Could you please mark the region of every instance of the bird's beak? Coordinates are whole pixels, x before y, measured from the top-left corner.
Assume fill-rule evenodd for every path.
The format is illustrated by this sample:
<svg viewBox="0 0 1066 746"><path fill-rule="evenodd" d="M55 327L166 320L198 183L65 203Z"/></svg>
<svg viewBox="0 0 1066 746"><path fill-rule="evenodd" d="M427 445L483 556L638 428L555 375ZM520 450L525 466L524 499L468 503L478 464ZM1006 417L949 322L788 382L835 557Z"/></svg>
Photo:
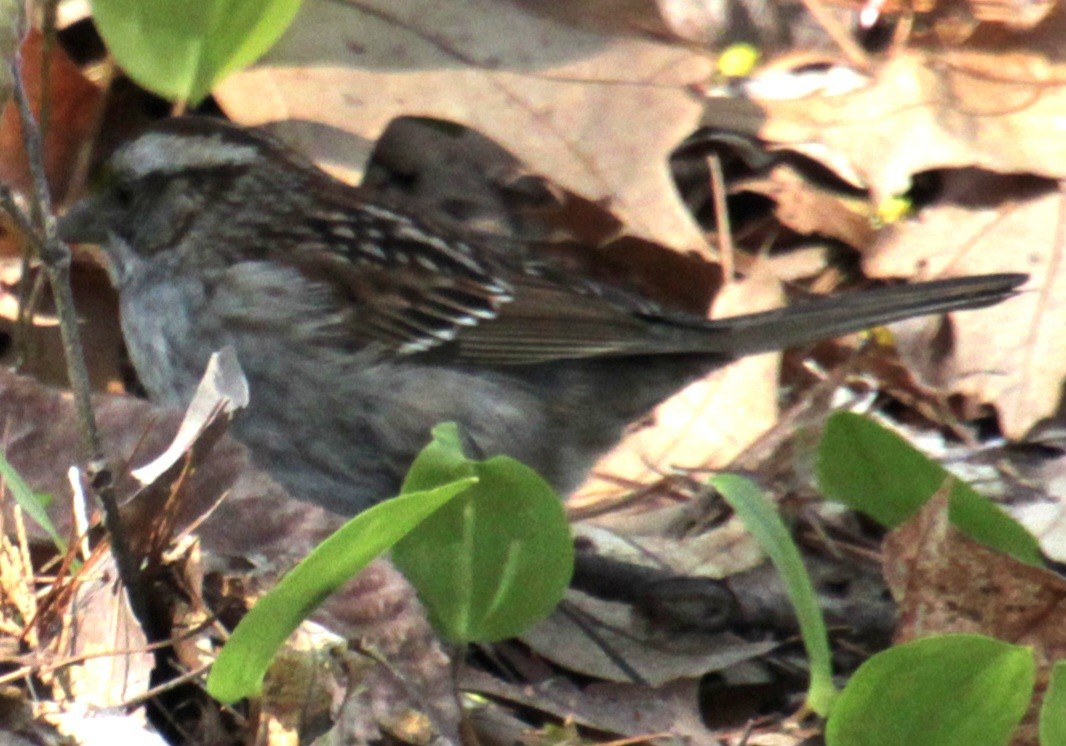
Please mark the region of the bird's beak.
<svg viewBox="0 0 1066 746"><path fill-rule="evenodd" d="M107 241L108 235L105 219L105 208L98 197L87 197L72 205L58 221L59 237L64 241L70 243L84 243L101 244Z"/></svg>

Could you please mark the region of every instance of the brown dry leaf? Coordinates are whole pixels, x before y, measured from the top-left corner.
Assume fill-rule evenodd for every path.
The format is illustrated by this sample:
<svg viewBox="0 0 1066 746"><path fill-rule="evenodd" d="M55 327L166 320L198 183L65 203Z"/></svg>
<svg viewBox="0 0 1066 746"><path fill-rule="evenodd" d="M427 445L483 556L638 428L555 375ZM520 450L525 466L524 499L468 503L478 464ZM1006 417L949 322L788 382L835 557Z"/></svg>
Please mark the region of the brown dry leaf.
<svg viewBox="0 0 1066 746"><path fill-rule="evenodd" d="M897 638L907 640L935 633L958 632L986 634L1015 644L1031 646L1038 664L1036 698L1013 743L1035 743L1035 717L1052 662L1066 656L1066 580L1049 570L1033 567L980 545L951 526L947 516L947 500L941 496L933 499L909 521L889 535L884 544L885 576L901 610Z"/></svg>
<svg viewBox="0 0 1066 746"><path fill-rule="evenodd" d="M523 634L520 639L541 655L572 671L607 681L631 682L630 673L619 667L617 660L621 659L646 682L653 686L722 670L767 654L779 645L775 640L750 642L730 632L710 633L696 631L654 629L634 621L632 608L629 604L604 601L572 590L567 596L568 611L559 610ZM596 640L589 637L589 628L595 629Z"/></svg>
<svg viewBox="0 0 1066 746"><path fill-rule="evenodd" d="M77 256L74 262L71 281L92 389L116 391L122 389L122 344L116 296L102 267L82 262ZM0 353L0 364L10 368L16 367L46 385L69 386L60 327L57 322L49 291L45 282L45 291L26 332L29 355L18 365L19 350L16 345L7 345ZM20 258L0 258L0 335L14 336L22 279Z"/></svg>
<svg viewBox="0 0 1066 746"><path fill-rule="evenodd" d="M660 36L667 34L670 30L660 9L661 2L654 0L583 0L579 3L560 3L553 0L507 0L513 4L524 8L532 13L552 18L567 26L573 26L605 33L647 33Z"/></svg>
<svg viewBox="0 0 1066 746"><path fill-rule="evenodd" d="M81 71L57 44L51 51L48 98L51 113L44 143L45 169L54 199L60 200L65 194L81 148L86 141L101 94L98 88L88 81ZM0 184L5 184L17 192L29 192L31 183L18 113L13 101L8 101L6 96L0 95ZM40 113L42 35L33 29L22 43L20 52L25 86L33 111ZM0 212L0 257L18 257L21 253L21 245L12 232L4 230L8 220L5 213ZM2 77L7 71L7 60L3 59L4 73L0 73L0 94L4 93Z"/></svg>
<svg viewBox="0 0 1066 746"><path fill-rule="evenodd" d="M343 639L329 633L314 624L304 623L296 631L277 654L263 683L261 702L262 713L257 741L273 745L298 744L300 733L316 732L330 725L329 713L333 698L343 695L343 688L329 663L332 656L342 657L347 644Z"/></svg>
<svg viewBox="0 0 1066 746"><path fill-rule="evenodd" d="M797 8L803 10L799 3L767 3L760 0L582 0L576 3L559 2L555 0L509 0L515 4L572 26L615 34L642 34L658 38L674 38L698 45L706 49L741 41L754 44L764 51L786 43L796 29L787 27L798 20Z"/></svg>
<svg viewBox="0 0 1066 746"><path fill-rule="evenodd" d="M868 249L874 242L875 234L868 203L865 199L849 197L823 187L804 177L793 167L786 163L776 164L766 175L738 182L730 188L732 192L745 191L764 195L775 202L774 214L782 224L803 235L818 235L837 239L861 251Z"/></svg>
<svg viewBox="0 0 1066 746"><path fill-rule="evenodd" d="M620 512L577 523L573 527L575 538L586 550L624 562L651 566L683 577L704 577L718 579L756 567L765 561L765 554L741 521L734 517L710 530L694 534L680 535L696 516L688 516L689 520L667 528L660 525L659 513L678 515L672 506L650 511L641 511L628 528L618 528ZM636 529L639 524L657 527L641 531Z"/></svg>
<svg viewBox="0 0 1066 746"><path fill-rule="evenodd" d="M652 482L673 467L690 468L712 468L726 465L776 422L778 413L776 395L780 354L772 353L742 359L690 385L656 408L644 426L639 426L597 464L591 478L574 494L575 505L627 491L618 485ZM713 316L717 318L761 311L782 305L783 299L779 283L767 273L756 270L745 280L727 285L715 300Z"/></svg>
<svg viewBox="0 0 1066 746"><path fill-rule="evenodd" d="M605 645L653 686L718 671L762 655L777 646L774 641L751 644L730 633L707 632L694 625L648 618L627 602L605 601L572 589L566 596L567 610L558 612L520 637L538 655L568 669L608 681L629 682L629 676L601 647ZM765 556L738 519L710 531L686 538L677 538L676 530L669 535L624 535L586 522L575 525L575 537L582 546L596 555L635 565L643 565L684 580L717 579L758 565ZM698 582L687 586L685 603L715 603L715 595L701 595ZM639 515L642 522L659 524L655 511ZM595 629L598 640L588 635L587 628ZM657 512L677 515L672 507ZM657 603L670 604L664 596Z"/></svg>
<svg viewBox="0 0 1066 746"><path fill-rule="evenodd" d="M18 746L38 746L42 744L77 744L81 746L95 746L120 743L124 746L166 746L166 742L154 728L141 724L138 719L118 709L103 711L96 711L76 703L57 705L53 703L39 700L35 704L36 723L39 729L33 734L42 740L15 742ZM45 728L54 729L51 737L44 736Z"/></svg>
<svg viewBox="0 0 1066 746"><path fill-rule="evenodd" d="M362 170L373 143L391 119L402 115L435 117L464 124L488 136L564 188L606 203L631 233L680 248L704 249L703 236L673 187L667 156L695 128L702 105L687 89L712 75L713 59L690 48L632 36L610 36L563 25L507 3L479 0L395 2L376 0L343 3L309 0L284 38L259 64L226 80L216 91L217 100L232 117L246 125L293 119L277 132L318 162L354 180Z"/></svg>
<svg viewBox="0 0 1066 746"><path fill-rule="evenodd" d="M1025 31L1040 25L1060 3L1055 0L1029 0L1025 2L1016 2L1012 0L968 0L967 5L976 20L988 23L1000 23L1014 31Z"/></svg>
<svg viewBox="0 0 1066 746"><path fill-rule="evenodd" d="M70 174L91 128L101 93L98 87L87 80L79 68L57 44L51 53L48 99L51 111L45 143L45 166L54 199L59 202L65 193ZM30 181L18 113L12 101L0 113L0 181L17 190L29 190ZM40 112L40 74L42 51L42 38L39 32L31 31L22 45L23 78L34 112Z"/></svg>
<svg viewBox="0 0 1066 746"><path fill-rule="evenodd" d="M688 679L671 682L655 688L645 685L625 683L594 683L580 688L563 677L552 677L530 684L516 684L495 678L485 673L467 668L461 674L461 684L465 690L481 692L504 701L552 714L557 718L608 733L634 738L659 733L668 733L686 743L719 743L701 719L699 711L699 679Z"/></svg>
<svg viewBox="0 0 1066 746"><path fill-rule="evenodd" d="M147 651L147 638L130 609L125 589L117 582L117 572L112 555L104 554L86 566L78 580L69 609L64 614L64 639L59 643L61 655L68 657L89 656L79 665L70 667L63 672L64 692L80 705L101 709L119 706L142 695L150 687L150 676L155 665L154 654ZM137 720L146 724L144 710L138 710Z"/></svg>
<svg viewBox="0 0 1066 746"><path fill-rule="evenodd" d="M1004 173L1026 173L1055 178L1066 176L1066 146L1060 134L1062 112L1066 110L1066 71L1039 54L1021 52L980 55L973 53L938 54L910 49L888 60L867 85L843 95L757 101L766 114L765 122L749 122L750 131L779 148L801 150L849 180L871 190L876 201L909 191L913 174L934 169L973 167ZM703 121L721 126L736 126L738 120L732 112L736 105L710 101Z"/></svg>
<svg viewBox="0 0 1066 746"><path fill-rule="evenodd" d="M933 368L936 381L941 387L996 404L1005 434L1020 439L1036 421L1051 415L1059 405L1066 368L1066 197L1063 192L1034 188L1031 182L968 171L945 174L943 195L937 204L921 211L918 216L895 227L865 260L866 273L876 277L927 275L933 277L1025 270L1032 277L1020 296L976 314L953 314L954 354L935 364L924 362L914 368Z"/></svg>
<svg viewBox="0 0 1066 746"><path fill-rule="evenodd" d="M1023 3L1012 0L965 0L964 3L941 2L936 4L930 22L940 39L949 44L954 38L960 42L966 39L983 24L1001 24L1012 31L1017 32L1030 30L1042 23L1059 4L1056 0L1027 0Z"/></svg>
<svg viewBox="0 0 1066 746"><path fill-rule="evenodd" d="M1066 104L1066 70L1057 62L1060 48L1042 28L1040 34L1027 37L1032 51L1002 51L997 54L908 50L888 60L867 85L844 95L760 101L768 116L761 130L755 122L747 126L778 148L798 150L820 161L846 179L872 190L875 202L908 191L915 173L946 168L944 192L937 205L922 210L917 218L898 225L864 257L866 274L877 277L937 277L996 272L1024 271L1033 275L1028 294L980 314L953 314L955 354L914 365L931 376L931 384L948 391L958 391L998 407L1004 431L1016 439L1058 406L1066 365L1066 290L1062 272L1063 234L1059 199L986 172L1033 174L1060 180L1066 173L1066 150L1058 134ZM730 113L734 102L709 108L705 120L740 121Z"/></svg>

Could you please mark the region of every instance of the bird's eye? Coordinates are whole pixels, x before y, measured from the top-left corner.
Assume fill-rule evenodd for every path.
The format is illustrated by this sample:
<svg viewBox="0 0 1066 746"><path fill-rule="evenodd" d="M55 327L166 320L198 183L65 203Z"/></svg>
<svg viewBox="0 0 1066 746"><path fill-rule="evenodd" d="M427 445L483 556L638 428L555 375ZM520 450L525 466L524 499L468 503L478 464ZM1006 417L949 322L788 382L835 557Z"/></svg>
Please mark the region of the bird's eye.
<svg viewBox="0 0 1066 746"><path fill-rule="evenodd" d="M121 207L131 207L134 200L135 193L130 184L116 183L112 189L115 199Z"/></svg>

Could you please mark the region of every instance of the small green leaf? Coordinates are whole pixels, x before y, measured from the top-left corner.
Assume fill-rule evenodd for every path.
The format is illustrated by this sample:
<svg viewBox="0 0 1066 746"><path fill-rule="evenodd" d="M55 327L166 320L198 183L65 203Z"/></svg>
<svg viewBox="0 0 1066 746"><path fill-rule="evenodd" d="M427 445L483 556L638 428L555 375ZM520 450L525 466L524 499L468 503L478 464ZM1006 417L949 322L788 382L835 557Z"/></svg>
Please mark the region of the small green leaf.
<svg viewBox="0 0 1066 746"><path fill-rule="evenodd" d="M296 16L302 0L92 0L93 21L117 62L130 77L146 88L166 98L196 104L206 97L217 83L227 75L252 63L274 45Z"/></svg>
<svg viewBox="0 0 1066 746"><path fill-rule="evenodd" d="M825 735L828 746L1005 746L1027 710L1034 688L1035 666L1032 650L979 635L959 634L924 638L891 648L870 658L859 668L837 700L828 720Z"/></svg>
<svg viewBox="0 0 1066 746"><path fill-rule="evenodd" d="M897 527L920 509L951 477L948 471L894 433L869 419L852 413L842 412L833 415L827 423L819 448L817 470L820 488L827 498L838 501L868 515L889 528ZM954 479L949 498L949 517L955 526L982 544L1010 555L1030 565L1044 566L1038 543L1028 531L996 505L964 483Z"/></svg>
<svg viewBox="0 0 1066 746"><path fill-rule="evenodd" d="M1066 746L1066 661L1060 660L1055 663L1051 671L1050 681L1042 702L1039 719L1039 739L1041 746Z"/></svg>
<svg viewBox="0 0 1066 746"><path fill-rule="evenodd" d="M318 546L277 584L241 621L220 653L208 676L207 691L218 700L228 703L258 693L265 674L278 648L305 618L329 595L402 537L427 516L476 483L476 478L469 477L425 491L415 492L378 504L354 518Z"/></svg>
<svg viewBox="0 0 1066 746"><path fill-rule="evenodd" d="M35 493L0 452L0 477L17 502L26 514L39 525L49 536L54 544L61 553L66 551L67 545L64 539L57 532L46 510L52 499L50 495L39 493Z"/></svg>
<svg viewBox="0 0 1066 746"><path fill-rule="evenodd" d="M476 474L475 463L464 455L461 444L461 438L458 427L455 423L448 422L437 425L432 431L432 440L418 455L409 469L401 489L401 494L417 491L424 491L460 479L472 477Z"/></svg>
<svg viewBox="0 0 1066 746"><path fill-rule="evenodd" d="M832 663L826 628L814 589L799 552L789 532L774 507L751 481L735 475L721 474L709 481L733 509L770 558L782 579L799 621L802 637L808 654L811 676L806 702L810 709L824 717L830 710L837 693L832 681Z"/></svg>
<svg viewBox="0 0 1066 746"><path fill-rule="evenodd" d="M451 427L435 429L436 445L425 451L411 471L404 489L413 484L424 488L434 480L430 467L438 471L436 478L446 479L470 473L476 474L477 484L427 519L393 548L392 559L417 589L438 632L456 642L489 641L515 636L552 611L567 589L573 568L573 545L568 523L559 497L538 474L511 458L500 456L480 462L466 460L461 454L457 432Z"/></svg>

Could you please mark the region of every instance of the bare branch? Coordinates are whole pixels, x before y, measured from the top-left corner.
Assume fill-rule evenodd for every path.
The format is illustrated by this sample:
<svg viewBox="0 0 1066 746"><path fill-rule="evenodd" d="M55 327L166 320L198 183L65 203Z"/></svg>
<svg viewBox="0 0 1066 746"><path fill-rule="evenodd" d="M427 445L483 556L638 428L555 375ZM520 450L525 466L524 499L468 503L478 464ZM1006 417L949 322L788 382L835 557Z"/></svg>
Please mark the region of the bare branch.
<svg viewBox="0 0 1066 746"><path fill-rule="evenodd" d="M21 73L21 57L17 50L7 66L11 74L14 99L18 112L33 185L34 215L40 215L39 226L17 206L9 189L0 189L0 207L8 212L36 249L50 283L59 320L68 373L80 420L86 462L104 509L104 519L120 576L127 588L132 610L151 638L153 627L138 563L130 549L102 449L98 428L92 408L89 379L70 286L71 251L59 238L44 166L43 138L30 106Z"/></svg>

